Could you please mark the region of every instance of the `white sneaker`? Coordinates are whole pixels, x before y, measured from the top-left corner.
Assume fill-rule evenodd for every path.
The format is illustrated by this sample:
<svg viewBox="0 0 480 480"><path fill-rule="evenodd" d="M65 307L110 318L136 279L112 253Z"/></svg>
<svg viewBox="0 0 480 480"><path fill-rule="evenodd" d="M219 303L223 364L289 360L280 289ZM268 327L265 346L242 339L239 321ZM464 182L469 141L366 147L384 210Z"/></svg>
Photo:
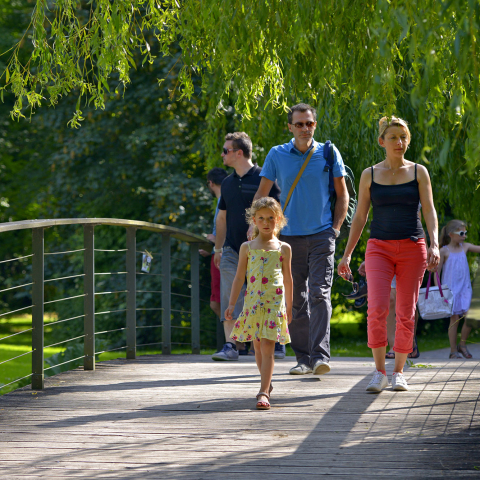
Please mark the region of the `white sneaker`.
<svg viewBox="0 0 480 480"><path fill-rule="evenodd" d="M399 372L392 374L392 389L398 391L407 391L409 388L406 380L403 374Z"/></svg>
<svg viewBox="0 0 480 480"><path fill-rule="evenodd" d="M373 377L368 385L366 389L366 391L373 392L380 392L389 385L387 376L385 375L381 372L377 370L374 374Z"/></svg>
<svg viewBox="0 0 480 480"><path fill-rule="evenodd" d="M317 360L314 365L313 370L313 374L316 375L322 375L326 373L330 372L331 368L328 362L326 362L322 360Z"/></svg>
<svg viewBox="0 0 480 480"><path fill-rule="evenodd" d="M295 375L303 375L307 374L312 373L312 369L308 366L302 363L298 363L295 367L292 367L289 371L290 374Z"/></svg>

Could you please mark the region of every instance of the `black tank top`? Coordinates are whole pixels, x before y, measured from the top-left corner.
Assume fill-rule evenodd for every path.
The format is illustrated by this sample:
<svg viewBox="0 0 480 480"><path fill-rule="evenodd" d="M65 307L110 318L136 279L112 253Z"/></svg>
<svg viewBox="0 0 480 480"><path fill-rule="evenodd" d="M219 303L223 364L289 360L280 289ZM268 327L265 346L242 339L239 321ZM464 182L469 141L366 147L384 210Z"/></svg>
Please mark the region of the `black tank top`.
<svg viewBox="0 0 480 480"><path fill-rule="evenodd" d="M411 237L424 238L425 235L418 214L420 207L420 199L417 178L417 165L415 165L415 179L406 183L395 185L382 185L374 182L374 170L371 166L372 181L370 189L373 209L373 215L370 238L382 240L396 240L407 239Z"/></svg>

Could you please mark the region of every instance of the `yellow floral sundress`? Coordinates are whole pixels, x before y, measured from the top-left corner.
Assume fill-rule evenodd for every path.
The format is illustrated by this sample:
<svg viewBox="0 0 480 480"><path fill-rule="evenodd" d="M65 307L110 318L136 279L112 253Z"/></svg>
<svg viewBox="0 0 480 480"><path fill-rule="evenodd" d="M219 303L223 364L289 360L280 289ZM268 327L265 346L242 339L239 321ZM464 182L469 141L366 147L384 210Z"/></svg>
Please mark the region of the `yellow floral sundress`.
<svg viewBox="0 0 480 480"><path fill-rule="evenodd" d="M244 305L243 310L235 323L231 338L236 341L243 342L264 338L283 344L290 343L290 338L284 296L284 291L282 267L283 258L281 254L281 244L278 250L266 251L262 249L251 249L248 243L247 278L247 287L245 293Z"/></svg>

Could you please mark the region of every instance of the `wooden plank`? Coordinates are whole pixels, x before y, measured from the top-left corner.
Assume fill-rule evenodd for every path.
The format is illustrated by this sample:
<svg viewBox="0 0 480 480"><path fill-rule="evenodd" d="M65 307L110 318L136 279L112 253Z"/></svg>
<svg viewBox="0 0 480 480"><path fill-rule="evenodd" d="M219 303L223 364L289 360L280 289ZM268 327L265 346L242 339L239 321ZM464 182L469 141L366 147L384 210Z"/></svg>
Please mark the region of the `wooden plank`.
<svg viewBox="0 0 480 480"><path fill-rule="evenodd" d="M0 398L0 468L5 478L147 478L235 479L239 478L317 478L321 475L362 478L370 476L411 476L415 478L471 478L478 476L480 433L480 365L477 361L455 367L444 361L433 369L405 371L411 386L410 392L383 391L380 395L369 395L364 391L372 371L371 361L356 359L332 361L333 371L320 379L312 376L296 377L287 374L293 359L276 362L271 411L256 412L254 397L259 387L259 376L252 358L225 364L212 362L207 356L139 356L136 360L99 363L95 372L71 371L46 379L44 391L21 389Z"/></svg>

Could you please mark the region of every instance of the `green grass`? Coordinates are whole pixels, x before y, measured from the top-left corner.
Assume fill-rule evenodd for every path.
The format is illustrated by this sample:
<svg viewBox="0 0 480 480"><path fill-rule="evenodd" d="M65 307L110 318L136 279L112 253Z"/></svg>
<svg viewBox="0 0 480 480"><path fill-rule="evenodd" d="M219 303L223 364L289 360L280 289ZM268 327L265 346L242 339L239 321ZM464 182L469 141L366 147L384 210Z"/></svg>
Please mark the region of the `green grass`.
<svg viewBox="0 0 480 480"><path fill-rule="evenodd" d="M340 305L334 308L331 323L331 351L332 357L371 357L371 351L367 346L366 322L364 318L365 312L356 310L346 311ZM4 361L30 351L31 347L31 332L23 333L2 341L3 337L31 328L31 316L26 315L0 319L0 362ZM418 344L421 352L449 347L447 334L448 320L447 321L421 322L417 332ZM9 383L31 373L31 353L0 365L0 385ZM125 358L125 350L99 354L96 361L104 361L119 358ZM0 393L3 394L28 384L31 380L27 378L2 389ZM137 351L137 355L154 354L161 354L161 349L141 347ZM62 346L45 348L45 359L64 350ZM476 330L470 334L469 342L480 343L480 331ZM188 354L192 351L187 347L172 349L173 354ZM51 330L48 326L48 322L56 320L56 316L52 315L46 319L45 333L48 334ZM201 354L210 355L216 352L214 348L205 348L201 350ZM294 356L293 350L287 344L287 356ZM50 366L45 362L45 369Z"/></svg>
<svg viewBox="0 0 480 480"><path fill-rule="evenodd" d="M0 341L0 363L9 359L31 351L31 346L32 332L30 331ZM0 385L10 383L16 379L21 378L31 373L32 363L31 353L16 359L0 365ZM17 316L17 317L0 319L0 339L7 336L26 330L30 329L32 326L31 316L27 315ZM27 379L13 384L1 390L2 394L6 393L26 384L31 380ZM47 348L44 351L45 358L62 351L64 349L60 346ZM55 321L55 316L46 317L46 321ZM51 329L45 326L45 332L48 333ZM49 366L45 364L46 369Z"/></svg>

